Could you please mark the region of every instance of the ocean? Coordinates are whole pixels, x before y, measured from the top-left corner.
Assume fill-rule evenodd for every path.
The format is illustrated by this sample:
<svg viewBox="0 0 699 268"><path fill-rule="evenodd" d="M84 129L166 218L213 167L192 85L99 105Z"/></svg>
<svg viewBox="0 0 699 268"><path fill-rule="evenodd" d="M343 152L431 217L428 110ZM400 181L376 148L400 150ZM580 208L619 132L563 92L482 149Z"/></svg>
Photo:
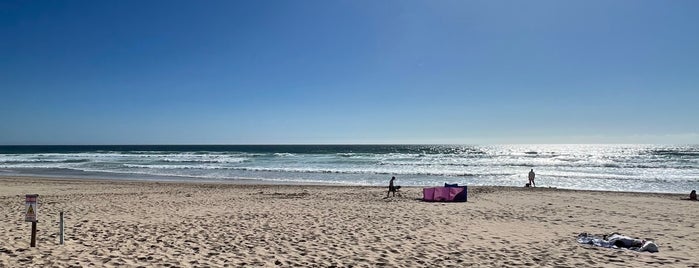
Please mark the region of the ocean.
<svg viewBox="0 0 699 268"><path fill-rule="evenodd" d="M396 176L398 185L413 186L432 186L454 183L469 185L525 186L530 168L536 171L536 186L573 189L645 192L688 193L693 189L699 189L699 145L129 145L111 145L107 146L0 146L0 175L125 179L165 181L242 181L268 183L357 185L387 185L391 176Z"/></svg>

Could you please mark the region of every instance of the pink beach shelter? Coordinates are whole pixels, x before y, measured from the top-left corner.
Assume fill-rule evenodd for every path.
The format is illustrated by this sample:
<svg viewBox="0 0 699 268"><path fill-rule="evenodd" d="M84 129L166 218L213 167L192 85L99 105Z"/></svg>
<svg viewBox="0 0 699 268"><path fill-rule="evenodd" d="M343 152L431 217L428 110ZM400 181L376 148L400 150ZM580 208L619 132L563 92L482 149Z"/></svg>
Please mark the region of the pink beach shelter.
<svg viewBox="0 0 699 268"><path fill-rule="evenodd" d="M467 186L451 186L449 187L439 187L423 188L423 201L438 202L467 202Z"/></svg>

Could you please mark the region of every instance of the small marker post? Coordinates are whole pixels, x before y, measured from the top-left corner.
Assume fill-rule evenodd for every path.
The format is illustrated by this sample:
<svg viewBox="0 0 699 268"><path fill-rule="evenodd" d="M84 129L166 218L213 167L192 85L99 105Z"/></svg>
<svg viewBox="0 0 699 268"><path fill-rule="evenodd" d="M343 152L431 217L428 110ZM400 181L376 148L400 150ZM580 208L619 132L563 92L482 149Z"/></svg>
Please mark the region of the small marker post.
<svg viewBox="0 0 699 268"><path fill-rule="evenodd" d="M64 244L64 212L62 211L60 212L59 227L59 244L62 245Z"/></svg>

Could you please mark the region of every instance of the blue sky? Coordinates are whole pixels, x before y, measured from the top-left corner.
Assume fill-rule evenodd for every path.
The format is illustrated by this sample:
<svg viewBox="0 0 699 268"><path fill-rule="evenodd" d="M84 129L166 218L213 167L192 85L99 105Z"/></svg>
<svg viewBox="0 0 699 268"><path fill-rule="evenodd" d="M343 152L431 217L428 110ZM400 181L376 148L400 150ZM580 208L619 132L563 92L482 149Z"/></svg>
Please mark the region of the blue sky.
<svg viewBox="0 0 699 268"><path fill-rule="evenodd" d="M196 1L0 1L0 144L183 144L416 143L699 143L699 1Z"/></svg>

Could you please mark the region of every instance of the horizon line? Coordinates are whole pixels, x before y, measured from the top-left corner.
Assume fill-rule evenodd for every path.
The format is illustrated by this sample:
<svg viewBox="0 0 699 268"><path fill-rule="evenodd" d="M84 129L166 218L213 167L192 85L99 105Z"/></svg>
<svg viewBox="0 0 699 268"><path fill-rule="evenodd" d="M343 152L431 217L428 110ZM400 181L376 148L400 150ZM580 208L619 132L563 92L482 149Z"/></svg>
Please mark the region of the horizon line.
<svg viewBox="0 0 699 268"><path fill-rule="evenodd" d="M242 143L236 144L208 143L202 143L160 144L148 144L144 143L142 144L0 144L0 146L336 146L340 145L363 146L370 146L381 145L385 146L406 145L429 145L452 146L494 145L699 145L699 143L250 143L246 144Z"/></svg>

